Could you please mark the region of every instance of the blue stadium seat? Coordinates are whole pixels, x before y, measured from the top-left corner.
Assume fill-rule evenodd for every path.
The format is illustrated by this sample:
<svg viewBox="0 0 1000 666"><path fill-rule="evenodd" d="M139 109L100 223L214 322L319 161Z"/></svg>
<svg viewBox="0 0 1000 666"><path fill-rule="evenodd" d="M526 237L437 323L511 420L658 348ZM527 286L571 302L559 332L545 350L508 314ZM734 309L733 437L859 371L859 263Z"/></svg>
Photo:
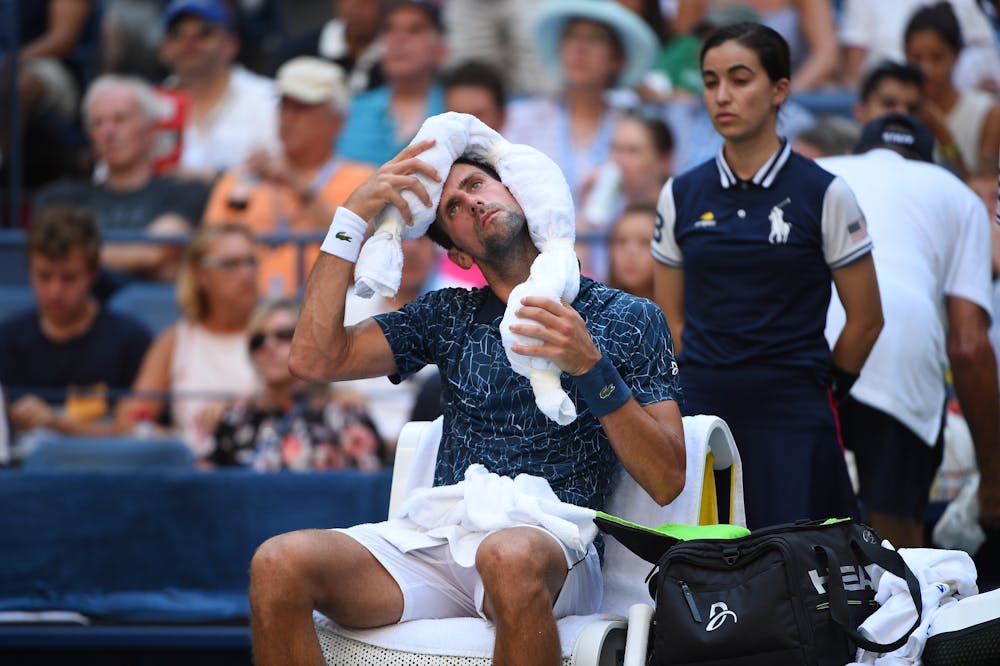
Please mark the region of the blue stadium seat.
<svg viewBox="0 0 1000 666"><path fill-rule="evenodd" d="M30 286L26 284L13 284L0 283L0 321L18 312L34 306L35 302L34 294Z"/></svg>
<svg viewBox="0 0 1000 666"><path fill-rule="evenodd" d="M29 282L27 268L27 261L25 253L25 234L23 229L0 229L0 285L8 286L17 285L27 285Z"/></svg>
<svg viewBox="0 0 1000 666"><path fill-rule="evenodd" d="M194 456L183 440L171 438L99 437L70 436L53 434L50 438L41 439L35 448L25 456L21 464L22 469L38 471L63 470L92 470L181 469L194 467Z"/></svg>
<svg viewBox="0 0 1000 666"><path fill-rule="evenodd" d="M143 323L154 336L182 316L175 298L174 284L158 283L132 282L120 288L108 299L107 304L111 310L134 317Z"/></svg>

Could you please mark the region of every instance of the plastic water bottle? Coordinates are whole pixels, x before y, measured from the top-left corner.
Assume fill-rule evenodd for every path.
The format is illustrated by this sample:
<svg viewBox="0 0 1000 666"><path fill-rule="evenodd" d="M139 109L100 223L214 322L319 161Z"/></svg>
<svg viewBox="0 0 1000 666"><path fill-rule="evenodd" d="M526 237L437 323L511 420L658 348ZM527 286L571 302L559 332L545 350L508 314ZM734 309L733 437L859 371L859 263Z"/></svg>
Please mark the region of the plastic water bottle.
<svg viewBox="0 0 1000 666"><path fill-rule="evenodd" d="M620 167L614 161L610 161L601 166L591 189L583 204L582 215L589 225L599 228L605 228L610 224L618 194L618 190L622 175Z"/></svg>

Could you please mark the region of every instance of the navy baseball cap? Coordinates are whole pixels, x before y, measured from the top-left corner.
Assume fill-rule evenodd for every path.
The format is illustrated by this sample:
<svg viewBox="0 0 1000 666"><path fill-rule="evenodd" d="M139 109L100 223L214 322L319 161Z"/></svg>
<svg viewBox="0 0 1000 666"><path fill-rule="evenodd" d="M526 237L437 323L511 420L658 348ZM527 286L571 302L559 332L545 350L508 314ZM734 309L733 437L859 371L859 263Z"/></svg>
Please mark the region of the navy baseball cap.
<svg viewBox="0 0 1000 666"><path fill-rule="evenodd" d="M164 10L163 19L163 25L166 29L178 18L183 15L191 15L196 16L208 23L224 25L227 29L231 27L231 19L227 6L220 0L172 0Z"/></svg>
<svg viewBox="0 0 1000 666"><path fill-rule="evenodd" d="M854 152L859 153L878 147L896 148L907 154L907 156L930 162L934 162L934 137L925 124L914 116L898 113L891 113L873 120L864 126Z"/></svg>

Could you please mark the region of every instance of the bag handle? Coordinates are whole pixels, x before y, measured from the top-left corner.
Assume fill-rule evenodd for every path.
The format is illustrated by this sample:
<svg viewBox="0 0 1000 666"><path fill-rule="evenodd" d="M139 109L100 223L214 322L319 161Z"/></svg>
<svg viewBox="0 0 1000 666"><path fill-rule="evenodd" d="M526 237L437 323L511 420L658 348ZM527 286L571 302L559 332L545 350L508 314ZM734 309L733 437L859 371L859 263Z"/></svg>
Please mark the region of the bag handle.
<svg viewBox="0 0 1000 666"><path fill-rule="evenodd" d="M871 652L882 653L892 652L903 646L911 635L920 625L922 613L922 598L920 586L915 576L897 551L851 538L850 546L858 550L875 564L906 581L909 593L916 610L916 619L912 626L898 639L890 643L882 644L866 638L855 627L851 626L848 614L848 605L838 558L831 548L824 546L813 546L826 557L828 569L827 591L829 596L831 617L861 647Z"/></svg>

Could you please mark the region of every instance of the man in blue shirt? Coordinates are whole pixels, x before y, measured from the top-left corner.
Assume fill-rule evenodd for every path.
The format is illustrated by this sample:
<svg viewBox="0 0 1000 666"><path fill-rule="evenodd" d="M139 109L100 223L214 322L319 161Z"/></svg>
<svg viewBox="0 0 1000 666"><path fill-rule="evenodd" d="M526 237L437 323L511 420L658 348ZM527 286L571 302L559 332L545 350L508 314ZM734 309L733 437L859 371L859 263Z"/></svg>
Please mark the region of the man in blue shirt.
<svg viewBox="0 0 1000 666"><path fill-rule="evenodd" d="M578 418L567 426L557 426L537 410L528 380L514 372L507 361L498 327L511 289L526 280L538 251L530 239L523 209L489 167L459 160L447 177L432 234L460 267L479 266L489 286L478 290L449 289L430 293L399 310L344 328L344 299L356 258L361 239L371 232L370 221L390 202L409 215L400 191L408 188L428 204L431 200L415 174L437 179L434 169L416 157L432 143L422 142L403 151L354 192L335 217L328 237L345 242L321 255L310 277L290 361L293 372L311 380L334 380L383 375L408 376L427 363L436 363L444 376L444 421L434 485L455 483L473 462L505 477L525 473L544 477L561 500L599 508L608 494L617 460L661 505L670 502L683 487L684 449L672 342L661 312L651 303L583 278L578 298L570 305L539 297L525 297L518 315L535 323L512 326L512 332L537 339L538 345L515 345L513 351L550 360L563 371L563 387L576 403ZM374 627L422 617L483 616L496 623L495 663L557 664L561 658L555 617L594 612L600 600L601 578L596 550L574 551L547 531L517 524L487 534L477 547L474 567L461 567L447 545L403 552L390 541L391 522L333 531L308 531L279 536L261 546L251 566L251 597L255 659L257 664L318 663L321 653L310 616L314 608L347 626Z"/></svg>
<svg viewBox="0 0 1000 666"><path fill-rule="evenodd" d="M438 70L446 53L440 9L432 2L425 0L401 0L391 4L385 15L381 31L384 48L381 65L387 83L373 90L360 93L353 98L342 132L338 140L337 153L345 158L377 165L388 161L409 143L425 119L444 111L443 92L437 81Z"/></svg>

